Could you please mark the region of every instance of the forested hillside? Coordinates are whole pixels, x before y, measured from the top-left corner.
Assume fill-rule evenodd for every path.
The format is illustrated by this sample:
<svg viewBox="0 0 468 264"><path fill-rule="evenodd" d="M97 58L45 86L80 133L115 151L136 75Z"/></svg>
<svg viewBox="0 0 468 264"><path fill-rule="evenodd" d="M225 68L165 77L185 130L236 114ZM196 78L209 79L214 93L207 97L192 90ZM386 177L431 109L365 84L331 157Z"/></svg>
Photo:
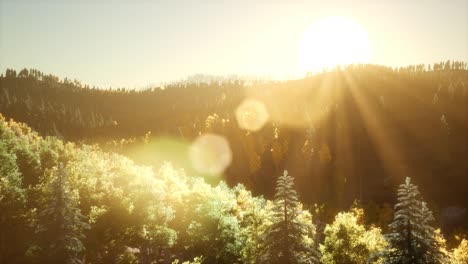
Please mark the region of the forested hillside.
<svg viewBox="0 0 468 264"><path fill-rule="evenodd" d="M138 165L123 156L102 151L98 147L64 142L54 137L43 138L26 126L12 121L8 122L0 115L0 211L0 263L179 263L186 260L192 263L448 263L464 264L468 259L468 242L460 236L449 249L418 189L408 177L393 195L398 198L390 225L380 227L369 224L365 219L366 212L356 202L349 211L339 213L328 223L323 222L321 205L306 209L295 190L294 178L285 171L277 180L274 199L269 200L253 195L242 184L231 188L222 182L212 187L201 178L191 176L167 163L158 169Z"/></svg>
<svg viewBox="0 0 468 264"><path fill-rule="evenodd" d="M0 0L0 264L468 264L468 0L435 1L314 0L262 1L144 1Z"/></svg>
<svg viewBox="0 0 468 264"><path fill-rule="evenodd" d="M162 162L161 153L157 153L161 138L169 138L178 144L190 143L200 134L211 132L223 135L228 141L233 153L233 159L224 176L229 187L241 183L258 195L273 198L276 177L286 168L295 177L301 199L305 204L324 203L330 218L338 211L348 208L356 198L369 210L375 223L394 200L394 190L409 174L424 190L445 230L450 231L467 223L465 188L468 184L468 73L466 62L447 62L427 66L418 65L395 69L370 65L359 65L311 76L301 80L280 82L259 82L202 78L139 91L121 89L103 90L82 85L78 81L62 80L55 76L44 74L36 70L8 70L0 78L0 111L5 117L26 123L42 135L51 135L73 142L99 143L103 149L123 154L142 164L159 166ZM236 118L236 110L247 97L264 102L270 120L258 131L246 131L240 127ZM177 166L186 168L183 162L166 157ZM145 155L141 155L135 148L143 148Z"/></svg>

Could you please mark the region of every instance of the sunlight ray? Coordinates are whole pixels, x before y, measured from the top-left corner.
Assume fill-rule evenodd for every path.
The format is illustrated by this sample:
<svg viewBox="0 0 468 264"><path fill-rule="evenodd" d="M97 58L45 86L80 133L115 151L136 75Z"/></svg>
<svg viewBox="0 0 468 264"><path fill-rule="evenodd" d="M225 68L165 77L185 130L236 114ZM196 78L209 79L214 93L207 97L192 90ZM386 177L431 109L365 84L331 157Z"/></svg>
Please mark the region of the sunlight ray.
<svg viewBox="0 0 468 264"><path fill-rule="evenodd" d="M402 171L401 168L405 166L405 162L403 154L397 144L387 132L385 124L379 120L375 114L376 110L372 106L364 97L353 76L347 72L344 72L346 80L349 85L350 92L353 99L362 118L367 133L371 138L384 169L393 182L398 182L406 175L402 175L402 173L408 173L408 171Z"/></svg>

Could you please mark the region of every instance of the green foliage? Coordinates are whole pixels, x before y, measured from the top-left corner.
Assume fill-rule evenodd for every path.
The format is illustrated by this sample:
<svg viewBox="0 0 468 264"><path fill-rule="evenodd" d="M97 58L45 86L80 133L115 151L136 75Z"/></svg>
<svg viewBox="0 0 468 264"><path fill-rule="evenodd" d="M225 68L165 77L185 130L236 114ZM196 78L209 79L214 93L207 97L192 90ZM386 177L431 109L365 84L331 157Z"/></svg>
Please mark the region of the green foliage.
<svg viewBox="0 0 468 264"><path fill-rule="evenodd" d="M0 225L0 263L3 263L10 259L14 259L19 252L25 245L22 243L14 243L19 240L12 241L8 238L15 237L19 237L26 231L25 224L27 214L26 205L26 191L22 184L22 178L16 163L16 155L9 150L5 142L0 141Z"/></svg>
<svg viewBox="0 0 468 264"><path fill-rule="evenodd" d="M458 247L453 249L452 256L452 263L455 264L461 264L468 263L468 240L464 239L460 242L460 243Z"/></svg>
<svg viewBox="0 0 468 264"><path fill-rule="evenodd" d="M373 227L367 228L361 223L363 215L363 209L354 208L349 212L343 212L338 214L332 224L327 225L324 231L325 238L324 242L320 246L320 250L322 255L321 262L325 264L332 264L347 263L351 264L378 263L382 263L380 259L373 257L385 248L386 242L379 228Z"/></svg>
<svg viewBox="0 0 468 264"><path fill-rule="evenodd" d="M239 262L240 254L242 248L241 241L239 236L240 232L238 219L231 212L235 209L236 195L224 184L222 183L214 188L205 185L205 191L198 193L198 202L191 203L194 208L194 217L187 228L187 232L190 237L190 247L198 252L202 252L204 257L208 263L230 263ZM204 186L198 186L199 188Z"/></svg>
<svg viewBox="0 0 468 264"><path fill-rule="evenodd" d="M246 204L257 203L257 199L242 187L232 191L224 182L214 187L199 178L188 177L180 170L176 170L168 163L162 166L155 174L150 167L138 166L128 159L118 155L105 152L94 146L67 144L53 138L43 139L20 123L0 121L2 175L0 204L7 214L2 214L2 237L17 236L20 242L12 251L6 246L2 248L2 259L19 259L23 262L78 263L85 261L89 263L149 263L163 259L169 261L177 258L183 260L191 259L202 254L206 262L231 263L241 261L244 241L253 241L249 233L241 232L240 222L248 229L251 223L242 216L245 207L241 207L241 200ZM29 177L37 177L25 188L21 171L30 164L36 164L36 170L27 172ZM15 156L20 150L31 154L20 164ZM19 229L11 228L10 223L17 225ZM261 234L260 228L255 242Z"/></svg>
<svg viewBox="0 0 468 264"><path fill-rule="evenodd" d="M272 209L272 224L266 229L265 239L266 249L262 259L263 263L311 263L316 261L316 255L314 251L312 238L313 234L311 229L312 223L311 219L302 209L302 204L299 202L298 197L293 185L293 178L288 175L287 171L284 171L284 174L278 178L274 203Z"/></svg>
<svg viewBox="0 0 468 264"><path fill-rule="evenodd" d="M50 176L46 177L40 186L43 200L39 209L35 233L36 243L30 249L30 253L35 259L35 261L49 263L67 263L74 264L83 263L81 261L85 248L83 244L84 235L84 231L89 228L85 218L78 207L77 194L74 190L70 189L68 181L68 177L61 163L58 168L50 172Z"/></svg>
<svg viewBox="0 0 468 264"><path fill-rule="evenodd" d="M317 263L320 257L316 249L319 238L311 215L299 201L292 177L286 173L278 178L274 201L255 196L241 184L231 189L224 181L213 187L201 178L191 177L167 162L155 172L152 167L136 165L132 160L120 155L104 151L95 146L66 143L54 137L42 138L25 125L12 121L6 122L0 115L0 263L169 263L173 261L188 263ZM419 258L425 263L442 263L450 258L453 263L463 263L466 258L466 240L458 248L447 253L443 236L433 226L433 215L420 197L418 190L408 179L398 190L399 202L395 207L395 215L388 237L389 246L379 255L385 245L379 228L362 225L362 210L357 209L336 215L334 222L325 227L325 238L320 248L323 263L379 263L381 256L386 257L389 263L408 263ZM323 215L324 207L315 207L314 215ZM406 240L409 231L410 240Z"/></svg>
<svg viewBox="0 0 468 264"><path fill-rule="evenodd" d="M464 172L468 171L466 140L468 121L465 115L468 96L467 63L459 61L437 62L428 70L424 64L395 68L373 65L352 65L333 71L298 80L277 83L252 81L245 83L238 79L227 79L196 77L186 81L172 83L161 89L154 87L138 91L126 89L97 89L82 84L76 80L64 79L32 69L8 69L0 79L0 112L7 117L26 123L43 136L50 135L77 142L98 143L108 148L129 156L129 150L162 135L168 135L191 140L201 133L209 131L221 134L229 140L235 158L226 179L231 187L240 182L256 194L272 198L275 186L269 175L276 175L287 162L292 165L298 192L304 204L327 203L333 213L357 197L391 203L394 197L389 180L399 175L389 175L386 164L400 164L399 156L403 157L407 171L424 172L415 174L414 179L424 188L427 198L436 198L439 205L456 203L463 207L468 208L464 193L468 180ZM245 97L254 97L265 102L274 124L267 124L263 130L247 134L239 128L233 117L236 108ZM44 169L58 164L41 163L36 155L42 154L33 150L17 152L18 161L28 166L20 166L25 185L36 184ZM377 134L396 147L395 161L375 162L382 147L374 143ZM145 136L150 130L152 137ZM408 142L417 142L416 147Z"/></svg>
<svg viewBox="0 0 468 264"><path fill-rule="evenodd" d="M272 210L273 204L261 197L252 197L252 194L241 185L237 185L234 189L236 193L237 199L236 214L239 220L240 226L240 235L242 243L241 259L245 263L249 263L251 264L260 262L262 254L264 253L266 245L263 242L263 235L271 224Z"/></svg>
<svg viewBox="0 0 468 264"><path fill-rule="evenodd" d="M422 201L418 188L411 183L411 179L407 177L404 184L401 184L398 190L398 202L395 206L394 220L390 225L390 232L387 237L390 244L390 248L386 250L385 254L386 262L391 263L444 263L446 258L444 251L437 239L437 234L431 224L434 220L432 213L427 207L426 203Z"/></svg>
<svg viewBox="0 0 468 264"><path fill-rule="evenodd" d="M196 257L192 260L194 261L185 261L180 264L199 264L203 263L203 257ZM180 263L179 260L175 260L171 263L174 264L178 264Z"/></svg>

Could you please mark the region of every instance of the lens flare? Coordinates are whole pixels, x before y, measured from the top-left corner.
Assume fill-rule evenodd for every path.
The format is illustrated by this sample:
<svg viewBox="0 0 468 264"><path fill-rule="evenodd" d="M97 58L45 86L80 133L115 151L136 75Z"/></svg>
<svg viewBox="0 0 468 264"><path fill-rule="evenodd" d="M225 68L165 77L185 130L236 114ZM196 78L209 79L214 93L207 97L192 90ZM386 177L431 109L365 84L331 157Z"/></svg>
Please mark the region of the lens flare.
<svg viewBox="0 0 468 264"><path fill-rule="evenodd" d="M253 131L257 131L261 129L265 125L269 118L269 116L264 103L255 99L245 99L238 107L236 110L236 117L239 127L246 130Z"/></svg>
<svg viewBox="0 0 468 264"><path fill-rule="evenodd" d="M225 169L229 166L232 160L232 153L227 140L223 136L212 134L203 134L197 138L189 148L189 157L193 167L197 172L214 176L223 173Z"/></svg>

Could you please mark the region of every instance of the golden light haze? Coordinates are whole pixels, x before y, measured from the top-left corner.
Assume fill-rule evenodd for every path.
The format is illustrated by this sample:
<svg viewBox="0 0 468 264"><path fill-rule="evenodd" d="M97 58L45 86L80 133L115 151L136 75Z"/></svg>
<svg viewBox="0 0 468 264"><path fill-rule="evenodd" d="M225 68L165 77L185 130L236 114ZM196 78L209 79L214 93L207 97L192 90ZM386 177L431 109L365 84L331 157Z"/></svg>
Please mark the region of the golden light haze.
<svg viewBox="0 0 468 264"><path fill-rule="evenodd" d="M468 2L464 0L439 1L435 0L419 1L374 1L367 0L355 1L343 0L329 1L307 0L273 1L260 0L252 1L142 1L137 4L126 1L31 1L0 1L0 70L32 68L104 88L112 87L141 88L179 80L195 74L257 76L264 78L273 77L279 79L301 78L312 68L359 60L374 64L396 67L422 63L426 64L450 60L468 60L468 32L466 28L468 17ZM345 18L347 23L335 18L333 23L324 22L334 17ZM370 57L365 34L372 46Z"/></svg>

